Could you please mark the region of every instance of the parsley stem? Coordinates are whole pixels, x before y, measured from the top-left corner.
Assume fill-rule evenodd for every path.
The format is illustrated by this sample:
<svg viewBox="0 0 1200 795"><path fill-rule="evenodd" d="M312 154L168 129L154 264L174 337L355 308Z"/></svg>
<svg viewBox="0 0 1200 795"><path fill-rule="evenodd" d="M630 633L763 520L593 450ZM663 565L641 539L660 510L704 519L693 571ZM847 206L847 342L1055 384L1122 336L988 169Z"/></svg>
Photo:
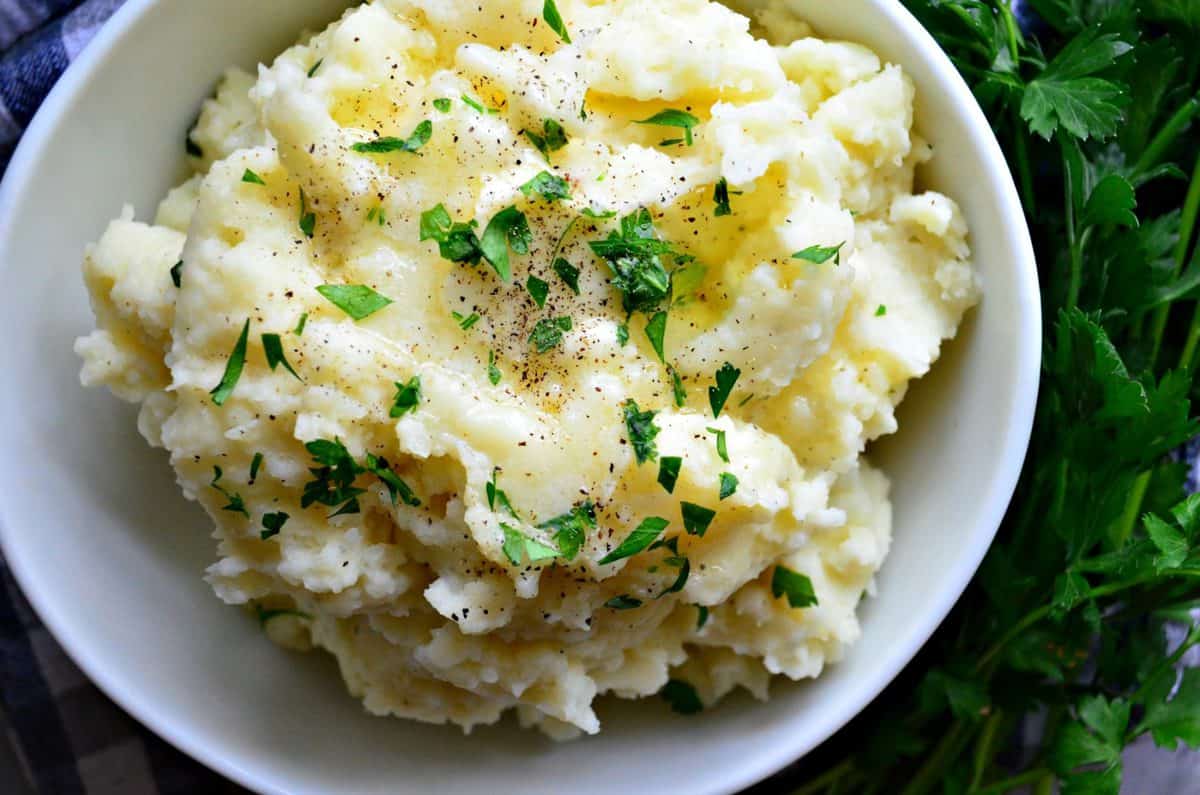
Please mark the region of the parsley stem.
<svg viewBox="0 0 1200 795"><path fill-rule="evenodd" d="M1200 644L1200 625L1193 625L1188 634L1173 653L1168 657L1162 660L1145 676L1137 689L1126 700L1135 703L1141 701L1146 691L1158 676L1175 667L1176 663L1193 647ZM1135 736L1127 736L1126 744L1131 743Z"/></svg>
<svg viewBox="0 0 1200 795"><path fill-rule="evenodd" d="M858 774L854 768L852 760L848 758L792 792L791 795L813 795L828 789L844 777Z"/></svg>
<svg viewBox="0 0 1200 795"><path fill-rule="evenodd" d="M961 719L957 719L922 766L902 791L900 795L923 795L932 788L943 771L946 760L955 760L969 741L972 733L969 724Z"/></svg>
<svg viewBox="0 0 1200 795"><path fill-rule="evenodd" d="M1174 254L1175 266L1174 273L1176 277L1182 270L1190 249L1200 207L1200 158L1198 156L1181 214L1179 238ZM1164 303L1156 308L1152 318L1151 335L1150 365L1153 366L1158 356L1172 304ZM1191 357L1185 345L1185 355L1181 357L1181 365L1191 363ZM1198 324L1194 315L1192 329Z"/></svg>
<svg viewBox="0 0 1200 795"><path fill-rule="evenodd" d="M982 788L973 788L968 791L970 795L1003 795L1021 787L1036 783L1045 776L1052 775L1049 770L1042 768L1036 768L1017 775L994 783Z"/></svg>
<svg viewBox="0 0 1200 795"><path fill-rule="evenodd" d="M1063 175L1064 211L1068 248L1070 256L1068 289L1064 307L1068 310L1075 308L1077 304L1081 285L1083 242L1077 235L1076 224L1076 198L1074 194L1074 183L1077 175L1073 173L1071 166L1073 160L1068 147L1073 146L1064 137L1061 144L1064 166Z"/></svg>
<svg viewBox="0 0 1200 795"><path fill-rule="evenodd" d="M1138 474L1133 484L1126 501L1125 507L1118 522L1109 536L1115 548L1120 548L1132 533L1140 514L1142 505L1149 485L1151 470L1147 470Z"/></svg>
<svg viewBox="0 0 1200 795"><path fill-rule="evenodd" d="M978 788L981 784L996 754L995 741L1002 724L1006 722L1006 717L1003 710L996 709L986 720L980 733L980 737L976 745L972 766L971 790Z"/></svg>
<svg viewBox="0 0 1200 795"><path fill-rule="evenodd" d="M1014 108L1011 115L1014 123L1014 137L1015 156L1020 183L1022 200L1028 215L1032 218L1036 213L1035 195L1032 174L1025 131L1026 127L1020 116L1019 109ZM1019 75L1020 65L1020 57L1019 44L1021 39L1018 26L1008 1L996 4L1004 21L1007 38L1008 51L1013 63L1013 68Z"/></svg>
<svg viewBox="0 0 1200 795"><path fill-rule="evenodd" d="M1181 106L1149 143L1135 164L1133 170L1135 175L1143 175L1158 164L1166 150L1174 143L1183 130L1200 110L1200 99L1193 97Z"/></svg>

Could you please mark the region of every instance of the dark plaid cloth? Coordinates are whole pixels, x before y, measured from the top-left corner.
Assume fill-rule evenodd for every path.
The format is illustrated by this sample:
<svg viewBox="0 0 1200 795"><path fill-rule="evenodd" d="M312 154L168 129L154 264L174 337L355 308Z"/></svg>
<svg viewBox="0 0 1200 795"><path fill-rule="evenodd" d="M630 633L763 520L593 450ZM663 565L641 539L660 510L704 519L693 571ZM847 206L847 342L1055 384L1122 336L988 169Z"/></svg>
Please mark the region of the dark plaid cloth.
<svg viewBox="0 0 1200 795"><path fill-rule="evenodd" d="M221 795L246 792L163 742L108 700L67 657L29 607L0 558L0 700L12 744L27 779L39 795ZM123 0L0 0L0 171L1 175L22 133L56 80ZM1172 756L1156 752L1147 738L1125 756L1128 791L1158 795L1200 794L1200 754L1179 753ZM762 794L791 790L804 774L803 768L787 770L753 790ZM1200 649L1194 649L1189 664L1200 665ZM1023 730L1032 738L1040 728L1032 723ZM1188 449L1189 460L1197 461L1197 449ZM1196 488L1196 465L1190 483Z"/></svg>

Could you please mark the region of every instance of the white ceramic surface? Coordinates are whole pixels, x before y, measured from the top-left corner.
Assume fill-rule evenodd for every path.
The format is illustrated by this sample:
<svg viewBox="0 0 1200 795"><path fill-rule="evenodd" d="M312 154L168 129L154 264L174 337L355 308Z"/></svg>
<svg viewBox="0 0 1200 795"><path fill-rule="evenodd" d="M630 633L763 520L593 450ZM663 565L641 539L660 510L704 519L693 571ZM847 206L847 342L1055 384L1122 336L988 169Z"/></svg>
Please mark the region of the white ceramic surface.
<svg viewBox="0 0 1200 795"><path fill-rule="evenodd" d="M0 425L7 454L0 459L0 538L10 566L41 617L84 671L126 709L181 749L251 788L271 793L666 793L727 793L750 784L807 752L851 718L891 680L942 620L983 558L1010 497L1027 444L1037 389L1041 313L1032 251L1011 178L987 122L949 62L896 0L793 0L824 35L864 42L907 69L919 88L919 127L938 153L925 179L963 204L987 297L931 377L914 388L902 412L902 432L875 452L894 481L895 541L875 598L863 605L863 639L816 683L775 685L768 704L738 697L699 717L674 717L658 702L601 705L602 735L558 746L506 723L464 737L457 729L370 717L349 697L325 655L292 655L269 644L251 618L218 602L200 578L214 551L203 512L179 496L163 453L149 450L135 430L134 411L101 390L81 390L71 341L93 325L79 271L82 249L129 200L144 219L180 173L184 132L224 67L270 58L307 28L332 20L345 3L332 0L129 0L65 76L30 128L0 190L0 277L11 300L0 317Z"/></svg>

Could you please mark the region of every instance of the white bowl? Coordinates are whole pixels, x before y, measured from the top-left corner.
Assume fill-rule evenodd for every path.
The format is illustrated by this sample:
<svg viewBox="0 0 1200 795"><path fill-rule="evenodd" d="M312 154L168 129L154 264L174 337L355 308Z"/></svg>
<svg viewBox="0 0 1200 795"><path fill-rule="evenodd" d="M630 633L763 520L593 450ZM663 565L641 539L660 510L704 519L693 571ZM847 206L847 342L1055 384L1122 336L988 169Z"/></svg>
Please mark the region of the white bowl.
<svg viewBox="0 0 1200 795"><path fill-rule="evenodd" d="M369 717L347 693L328 657L287 653L268 642L252 619L219 602L200 576L215 554L206 516L180 496L163 453L150 450L136 432L134 412L102 391L80 389L72 340L93 326L79 270L83 249L130 200L144 219L180 174L185 131L224 67L270 59L308 29L332 20L345 3L334 0L129 0L71 68L33 121L0 189L0 277L11 300L0 318L0 423L6 451L0 462L0 539L12 570L42 619L80 667L121 706L180 749L250 788L271 793L465 793L732 792L766 776L815 747L862 709L916 653L962 592L991 541L1012 493L1027 445L1037 391L1041 324L1036 272L1028 231L1005 160L971 93L934 42L896 0L794 0L823 36L862 42L905 68L918 87L918 127L937 149L925 182L959 200L969 221L986 298L929 378L917 385L904 405L899 436L872 453L894 479L895 542L878 582L878 596L862 606L863 636L843 660L810 684L775 683L768 703L738 697L699 717L674 717L658 702L601 704L602 734L576 743L554 744L506 723L465 736L453 728Z"/></svg>

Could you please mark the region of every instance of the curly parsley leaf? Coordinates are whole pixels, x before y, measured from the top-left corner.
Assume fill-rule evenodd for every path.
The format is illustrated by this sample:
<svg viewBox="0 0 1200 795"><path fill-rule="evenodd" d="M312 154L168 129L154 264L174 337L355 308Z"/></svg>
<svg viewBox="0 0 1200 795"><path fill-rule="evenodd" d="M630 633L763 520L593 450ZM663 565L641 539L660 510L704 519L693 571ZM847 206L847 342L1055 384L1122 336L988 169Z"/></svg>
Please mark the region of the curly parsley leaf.
<svg viewBox="0 0 1200 795"><path fill-rule="evenodd" d="M301 499L301 508L307 508L314 503L339 508L331 516L359 513L358 496L365 493L364 489L354 486L356 479L364 470L359 466L341 440L318 439L305 444L305 448L319 466L309 470L314 478L305 484Z"/></svg>
<svg viewBox="0 0 1200 795"><path fill-rule="evenodd" d="M327 284L316 287L317 292L356 321L360 321L391 304L392 300L365 285L337 285Z"/></svg>

